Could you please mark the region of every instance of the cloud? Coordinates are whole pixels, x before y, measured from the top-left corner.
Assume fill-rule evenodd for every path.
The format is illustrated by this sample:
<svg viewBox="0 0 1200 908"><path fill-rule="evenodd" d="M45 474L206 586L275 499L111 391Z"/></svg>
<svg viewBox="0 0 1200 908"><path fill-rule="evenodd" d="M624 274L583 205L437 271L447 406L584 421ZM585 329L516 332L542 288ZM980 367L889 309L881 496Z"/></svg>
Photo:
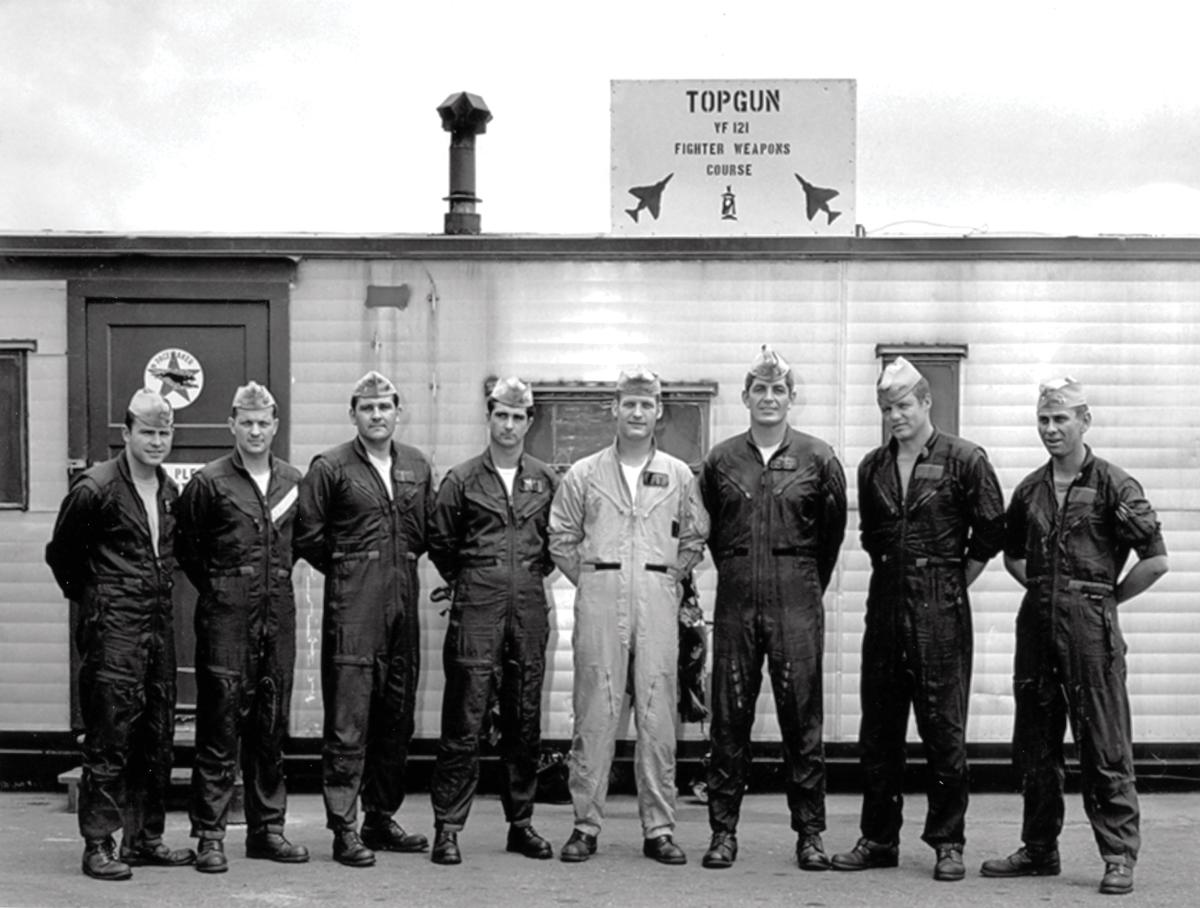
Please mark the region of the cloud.
<svg viewBox="0 0 1200 908"><path fill-rule="evenodd" d="M1037 3L1015 0L1001 9L940 2L876 3L790 9L769 2L696 0L684 9L623 0L581 9L548 2L421 4L204 0L0 0L0 230L438 232L445 207L447 143L434 109L449 93L466 89L483 95L496 116L478 147L478 188L488 232L599 233L608 230L609 79L661 78L856 78L858 82L857 219L872 230L899 220L1027 232L1168 232L1190 226L1189 194L1200 186L1200 100L1195 98L1190 29L1169 27L1171 15L1149 0L1135 17L1110 4Z"/></svg>

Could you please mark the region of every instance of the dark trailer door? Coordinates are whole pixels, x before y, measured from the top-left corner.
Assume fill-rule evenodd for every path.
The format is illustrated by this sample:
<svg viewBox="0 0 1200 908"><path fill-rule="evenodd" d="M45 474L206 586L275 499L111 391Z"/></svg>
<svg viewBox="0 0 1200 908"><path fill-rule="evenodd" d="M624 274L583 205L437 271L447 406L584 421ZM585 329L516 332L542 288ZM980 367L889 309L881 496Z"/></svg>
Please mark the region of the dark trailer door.
<svg viewBox="0 0 1200 908"><path fill-rule="evenodd" d="M214 282L188 283L182 295L178 283L121 281L118 287L85 281L72 287L71 304L72 388L84 401L83 413L72 411L72 452L79 467L82 453L88 465L112 457L123 448L122 430L127 402L134 391L145 386L162 394L175 407L175 433L167 470L182 488L194 470L231 450L232 437L226 424L235 388L252 379L269 385L279 402L282 425L274 449L286 459L288 386L286 306L287 285L220 285ZM196 592L180 571L176 579L174 624L177 655L177 702L180 713L193 713L196 701L194 612Z"/></svg>

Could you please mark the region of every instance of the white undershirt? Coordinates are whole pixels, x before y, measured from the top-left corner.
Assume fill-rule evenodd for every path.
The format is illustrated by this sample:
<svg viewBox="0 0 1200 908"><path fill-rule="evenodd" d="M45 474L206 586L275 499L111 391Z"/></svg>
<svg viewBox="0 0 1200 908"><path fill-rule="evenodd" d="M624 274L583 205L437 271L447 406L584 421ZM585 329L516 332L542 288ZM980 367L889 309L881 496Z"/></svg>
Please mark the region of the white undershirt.
<svg viewBox="0 0 1200 908"><path fill-rule="evenodd" d="M756 445L760 453L764 465L768 464L773 456L779 449L782 443L776 443L775 445L767 446Z"/></svg>
<svg viewBox="0 0 1200 908"><path fill-rule="evenodd" d="M515 477L517 471L517 467L505 468L496 467L496 471L500 477L510 500L513 496L513 492Z"/></svg>
<svg viewBox="0 0 1200 908"><path fill-rule="evenodd" d="M648 463L648 459L641 464L631 466L621 463L621 470L631 497L631 500L636 504L638 497L641 474Z"/></svg>
<svg viewBox="0 0 1200 908"><path fill-rule="evenodd" d="M260 473L254 472L249 473L251 477L259 489L263 497L267 497L268 490L271 473L269 468Z"/></svg>
<svg viewBox="0 0 1200 908"><path fill-rule="evenodd" d="M390 456L383 458L376 457L374 454L368 453L369 460L379 475L385 486L389 499L394 498L391 470L391 460Z"/></svg>
<svg viewBox="0 0 1200 908"><path fill-rule="evenodd" d="M157 502L157 495L159 488L158 477L154 476L149 479L142 479L134 478L134 485L143 504L147 517L153 549L156 557L159 553L159 516Z"/></svg>

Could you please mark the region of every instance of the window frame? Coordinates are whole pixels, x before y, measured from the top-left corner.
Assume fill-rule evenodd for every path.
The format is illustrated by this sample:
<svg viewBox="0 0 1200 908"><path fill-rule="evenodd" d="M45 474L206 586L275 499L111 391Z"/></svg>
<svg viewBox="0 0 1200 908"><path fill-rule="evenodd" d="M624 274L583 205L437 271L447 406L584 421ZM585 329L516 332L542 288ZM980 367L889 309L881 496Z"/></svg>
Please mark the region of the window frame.
<svg viewBox="0 0 1200 908"><path fill-rule="evenodd" d="M606 404L613 400L616 394L616 382L531 382L535 404L535 419L545 419L544 415L538 412L543 407L554 407L559 404L599 403ZM674 404L697 404L700 416L699 443L699 460L688 465L696 472L710 447L712 421L711 404L718 392L718 383L711 381L691 382L662 382L663 407ZM565 473L572 464L556 462L551 458L542 458L558 472ZM533 456L540 457L540 452L529 450ZM596 452L590 451L578 457L583 457ZM552 428L556 418L551 415Z"/></svg>
<svg viewBox="0 0 1200 908"><path fill-rule="evenodd" d="M875 358L880 361L880 370L901 355L929 379L934 403L933 423L938 430L953 435L960 435L962 404L962 364L969 354L968 344L927 344L899 343L881 344L875 346ZM943 419L939 419L938 414L947 412L938 406L938 400L944 397L935 381L922 366L934 365L949 368L953 377L953 402L950 412L950 425ZM881 435L883 444L888 444L892 434L881 417Z"/></svg>
<svg viewBox="0 0 1200 908"><path fill-rule="evenodd" d="M30 494L29 411L29 368L28 355L37 350L37 341L30 339L0 339L0 359L13 361L16 365L15 410L11 417L13 421L8 427L16 431L5 433L16 438L16 465L18 494L16 499L0 498L0 510L16 510L25 511L29 510Z"/></svg>

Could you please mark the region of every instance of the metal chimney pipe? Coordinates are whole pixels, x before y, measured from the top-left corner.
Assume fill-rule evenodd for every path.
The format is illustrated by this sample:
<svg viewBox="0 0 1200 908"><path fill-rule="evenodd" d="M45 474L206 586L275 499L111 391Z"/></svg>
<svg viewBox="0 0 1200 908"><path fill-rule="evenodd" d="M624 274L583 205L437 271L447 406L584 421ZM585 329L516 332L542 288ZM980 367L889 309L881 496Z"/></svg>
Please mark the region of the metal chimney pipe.
<svg viewBox="0 0 1200 908"><path fill-rule="evenodd" d="M449 195L444 199L450 203L444 218L444 233L450 235L478 235L481 231L481 218L474 208L480 200L475 194L475 137L486 132L486 125L493 117L482 97L464 91L449 96L437 109L442 121L443 129L451 133L449 160Z"/></svg>

